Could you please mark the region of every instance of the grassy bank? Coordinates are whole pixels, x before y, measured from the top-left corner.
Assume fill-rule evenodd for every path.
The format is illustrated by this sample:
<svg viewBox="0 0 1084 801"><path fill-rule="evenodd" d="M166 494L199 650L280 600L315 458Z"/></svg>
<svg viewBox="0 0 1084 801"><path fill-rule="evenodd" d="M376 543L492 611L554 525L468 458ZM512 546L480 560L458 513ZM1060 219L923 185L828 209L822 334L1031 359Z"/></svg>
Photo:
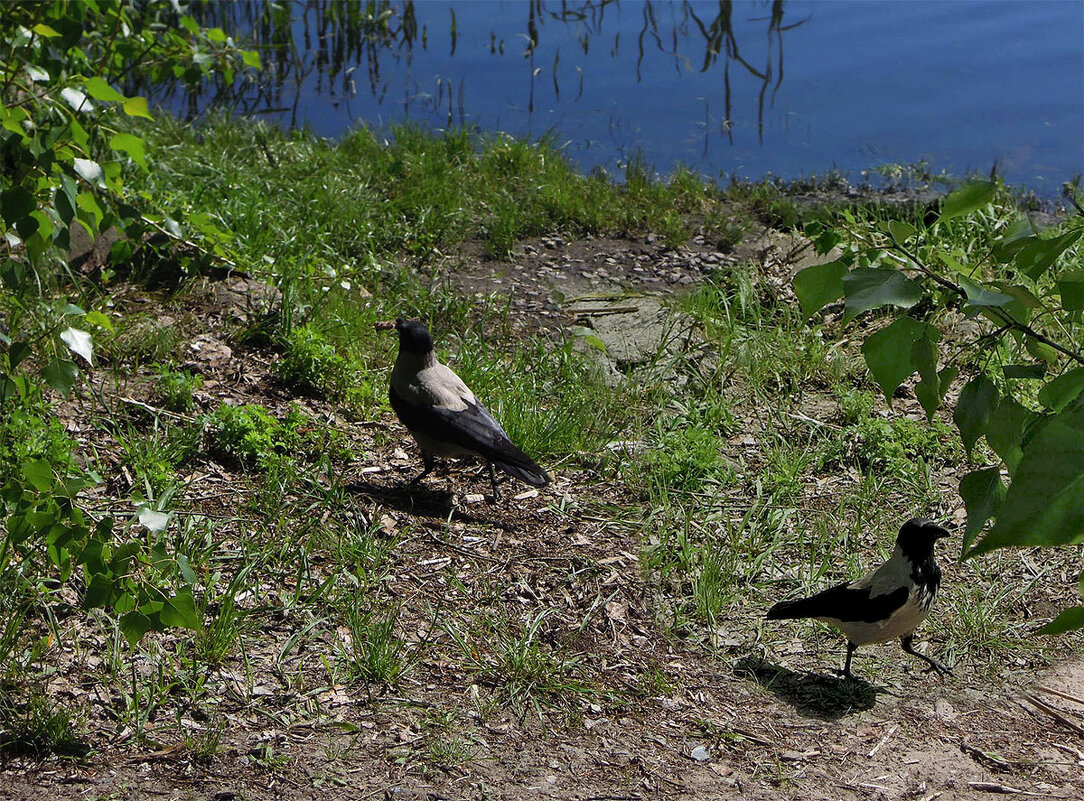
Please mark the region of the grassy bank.
<svg viewBox="0 0 1084 801"><path fill-rule="evenodd" d="M969 464L947 412L927 422L910 387L889 406L868 374L851 333L878 322L806 321L795 302L787 269L743 241L764 234L765 222L799 224L802 210L776 187L716 187L681 171L665 182L633 164L620 182L578 174L550 144L399 129L387 140L361 130L338 144L248 123L219 121L195 129L165 120L140 131L159 161L127 184L167 208L182 239L212 222L232 265L250 276L223 297L185 243L64 277L53 287L108 318L94 330L97 366L67 401L49 393L2 417L3 479L37 458L84 483L57 515L81 508L88 529L107 513L125 522L104 558L123 558L121 540L140 542L153 557L125 572L169 586L191 586L192 613L184 625L128 643L114 613L93 608L44 564L0 554L4 748L39 751L102 747L112 738L163 747L179 743L196 759L214 758L240 709L248 725L356 724L351 709L331 712L340 695L412 728L394 758L428 768L471 761L482 723L510 708L567 728L680 686L684 677L660 658L670 646L726 664L750 655L817 670L838 664L839 638L812 624L764 626L762 615L774 600L859 574L886 553L901 522L916 514L948 520L959 507L955 484ZM667 302L674 317L691 320L698 337L606 382L583 337L513 312L508 290L463 295L452 280L467 264L496 263L513 280L523 240L556 234L574 240L656 238L679 251L696 237L701 251L745 254ZM559 476L555 491L500 504L468 504L485 481L461 470L411 491L401 488L420 464L385 400L396 344L372 324L395 315L427 320L444 355L502 421L513 439ZM1059 551L1041 561L1009 551L960 564L949 545L946 589L922 635L971 682L1007 681L1067 653L1075 640L1032 637L1037 616L1047 620L1071 598L1074 552ZM922 212L904 207L849 210L846 229L855 233ZM892 651L876 650L879 682L917 682ZM268 772L285 771L285 756L268 742L246 756ZM984 224L997 229L1019 216L1002 192ZM944 226L952 248L971 248L972 227ZM628 643L607 632L630 619L641 627Z"/></svg>

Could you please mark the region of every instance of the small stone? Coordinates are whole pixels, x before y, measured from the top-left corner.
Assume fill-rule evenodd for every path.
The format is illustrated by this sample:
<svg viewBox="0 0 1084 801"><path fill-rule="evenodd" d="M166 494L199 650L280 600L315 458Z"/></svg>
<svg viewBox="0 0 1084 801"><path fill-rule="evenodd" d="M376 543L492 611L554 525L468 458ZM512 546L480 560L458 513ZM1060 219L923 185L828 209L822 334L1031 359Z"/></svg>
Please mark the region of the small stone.
<svg viewBox="0 0 1084 801"><path fill-rule="evenodd" d="M711 761L711 754L704 746L696 746L689 755L695 761L702 763Z"/></svg>

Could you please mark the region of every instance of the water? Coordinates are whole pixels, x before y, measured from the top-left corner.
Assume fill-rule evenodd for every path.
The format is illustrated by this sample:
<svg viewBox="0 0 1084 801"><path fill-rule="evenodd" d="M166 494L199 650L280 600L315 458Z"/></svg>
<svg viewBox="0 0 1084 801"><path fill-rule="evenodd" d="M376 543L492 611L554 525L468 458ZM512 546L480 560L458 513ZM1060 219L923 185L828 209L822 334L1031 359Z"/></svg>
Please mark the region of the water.
<svg viewBox="0 0 1084 801"><path fill-rule="evenodd" d="M999 171L1010 183L1055 196L1063 182L1084 171L1084 1L943 0L932 2L786 0L782 2L504 2L472 0L370 3L387 16L363 37L343 19L352 6L333 0L306 0L292 3L292 35L300 50L295 58L264 49L263 59L278 88L249 89L239 105L321 134L336 138L361 122L377 128L408 119L435 128L464 125L534 137L550 135L584 171L600 166L615 172L636 156L664 174L680 162L710 177L804 177L837 169L855 179L878 164L927 162L934 172ZM258 0L217 9L233 19L204 18L236 29L265 10ZM325 28L323 68L316 44L320 42L320 18L329 8L341 15ZM265 19L262 37L270 41L271 28Z"/></svg>

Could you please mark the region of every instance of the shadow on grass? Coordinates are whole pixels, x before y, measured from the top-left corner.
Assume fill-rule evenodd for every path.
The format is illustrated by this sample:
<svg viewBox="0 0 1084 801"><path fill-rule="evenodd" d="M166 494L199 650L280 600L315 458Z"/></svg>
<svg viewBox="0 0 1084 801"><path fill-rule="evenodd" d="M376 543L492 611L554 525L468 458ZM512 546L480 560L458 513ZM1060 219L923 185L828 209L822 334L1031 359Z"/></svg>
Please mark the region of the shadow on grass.
<svg viewBox="0 0 1084 801"><path fill-rule="evenodd" d="M878 688L863 679L855 677L847 678L811 673L798 673L771 663L759 657L747 656L737 662L734 669L736 675L752 678L784 702L793 706L801 713L809 716L832 720L854 711L870 709L875 705Z"/></svg>
<svg viewBox="0 0 1084 801"><path fill-rule="evenodd" d="M356 495L363 495L376 501L386 507L417 517L426 517L445 521L450 518L468 523L494 525L505 530L513 530L514 526L501 519L500 502L487 495L486 502L477 504L478 513L474 513L455 503L455 493L444 489L435 489L423 483L413 484L406 481L390 485L358 480L344 486L347 491Z"/></svg>
<svg viewBox="0 0 1084 801"><path fill-rule="evenodd" d="M388 485L359 480L346 484L345 489L353 494L367 496L385 506L405 513L446 519L453 511L453 493L443 489L434 489L422 483L412 484L406 481Z"/></svg>

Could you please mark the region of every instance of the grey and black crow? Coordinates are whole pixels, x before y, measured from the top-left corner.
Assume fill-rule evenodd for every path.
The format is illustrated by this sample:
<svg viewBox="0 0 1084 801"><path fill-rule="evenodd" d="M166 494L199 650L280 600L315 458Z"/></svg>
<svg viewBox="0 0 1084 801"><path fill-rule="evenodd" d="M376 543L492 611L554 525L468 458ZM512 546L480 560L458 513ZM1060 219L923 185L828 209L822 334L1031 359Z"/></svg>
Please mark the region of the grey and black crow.
<svg viewBox="0 0 1084 801"><path fill-rule="evenodd" d="M422 451L425 470L410 483L415 483L431 472L438 457L471 455L482 459L488 464L493 494L498 495L494 466L532 486L543 487L551 482L548 473L514 445L499 424L456 373L436 359L433 339L423 323L401 319L377 323L376 328L383 330L395 329L399 336L399 352L391 374L389 400L399 419L411 433Z"/></svg>
<svg viewBox="0 0 1084 801"><path fill-rule="evenodd" d="M858 580L843 583L807 598L776 603L767 613L768 620L814 618L835 626L847 637L846 661L842 674L849 679L852 654L858 646L885 642L899 637L904 651L927 662L931 670L951 674L949 669L937 661L913 649L913 631L927 616L940 586L941 571L934 557L934 543L939 539L950 535L946 529L927 519L913 518L901 527L892 556L875 571Z"/></svg>

